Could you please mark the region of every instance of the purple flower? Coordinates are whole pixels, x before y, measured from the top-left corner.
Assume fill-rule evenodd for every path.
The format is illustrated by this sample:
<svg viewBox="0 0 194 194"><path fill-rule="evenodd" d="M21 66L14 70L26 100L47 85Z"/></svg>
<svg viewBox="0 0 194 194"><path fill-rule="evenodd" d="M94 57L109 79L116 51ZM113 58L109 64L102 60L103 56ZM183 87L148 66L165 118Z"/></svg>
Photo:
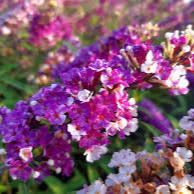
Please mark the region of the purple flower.
<svg viewBox="0 0 194 194"><path fill-rule="evenodd" d="M110 67L109 67L102 73L100 78L102 83L105 88L106 88L106 87L111 89L115 86L122 85L125 87L128 87L134 80L135 79L131 76L130 71L118 69L113 69Z"/></svg>
<svg viewBox="0 0 194 194"><path fill-rule="evenodd" d="M101 75L97 72L89 68L73 68L68 71L62 74L61 73L61 78L66 88L66 92L72 94L77 95L80 90L85 89L92 91L96 89L95 88L97 85L99 81L99 76Z"/></svg>
<svg viewBox="0 0 194 194"><path fill-rule="evenodd" d="M58 84L54 84L49 87L46 87L42 89L30 99L30 104L33 112L36 117L37 121L43 119L48 120L51 124L62 125L65 121L66 117L65 113L66 113L69 106L73 102L71 97L66 94L64 86L62 86Z"/></svg>
<svg viewBox="0 0 194 194"><path fill-rule="evenodd" d="M24 162L23 162L20 160L9 160L11 161L7 161L7 167L9 168L9 172L13 179L19 179L25 181L27 181L30 177L32 173L32 168L28 166L28 164Z"/></svg>
<svg viewBox="0 0 194 194"><path fill-rule="evenodd" d="M0 131L1 135L3 138L3 142L7 143L20 139L21 137L20 138L21 133L26 131L29 130L28 121L32 116L30 112L29 111L29 107L27 103L22 101L18 103L17 103L13 111L8 111L6 115L4 115L3 120L0 126Z"/></svg>
<svg viewBox="0 0 194 194"><path fill-rule="evenodd" d="M61 16L57 16L53 18L49 18L49 16L47 16L39 14L35 14L32 19L30 28L29 33L30 31L30 42L31 42L37 46L44 47L53 46L58 42L64 39L68 40L74 44L77 44L76 38L77 37L73 36L72 30L72 26L70 22L65 18Z"/></svg>
<svg viewBox="0 0 194 194"><path fill-rule="evenodd" d="M166 118L165 117L156 105L151 101L147 99L143 99L139 104L139 105L142 110L140 110L142 120L147 123L151 124L152 125L156 128L160 130L161 132L165 134L169 134L173 129L171 124L169 120Z"/></svg>
<svg viewBox="0 0 194 194"><path fill-rule="evenodd" d="M50 143L49 143L44 151L45 151L45 157L47 157L49 162L49 160L53 160L53 167L54 167L57 174L62 173L62 175L64 175L68 176L71 174L73 167L74 164L70 157L69 152L71 151L71 147L69 143L67 143L66 139L61 138L57 137L56 137L52 139Z"/></svg>

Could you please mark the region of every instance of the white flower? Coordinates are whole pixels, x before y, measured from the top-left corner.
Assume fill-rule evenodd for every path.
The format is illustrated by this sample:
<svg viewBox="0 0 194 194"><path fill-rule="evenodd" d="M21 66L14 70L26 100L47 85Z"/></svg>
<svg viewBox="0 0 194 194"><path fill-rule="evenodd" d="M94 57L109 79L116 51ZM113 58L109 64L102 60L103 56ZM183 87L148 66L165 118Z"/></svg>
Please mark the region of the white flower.
<svg viewBox="0 0 194 194"><path fill-rule="evenodd" d="M45 3L45 0L32 0L31 3L38 6L43 5L41 4Z"/></svg>
<svg viewBox="0 0 194 194"><path fill-rule="evenodd" d="M172 89L173 89L173 93L176 95L177 95L181 92L182 94L186 94L188 92L188 88L189 82L186 77L186 70L184 66L180 65L176 66L174 66L167 80L164 81L164 84L168 87Z"/></svg>
<svg viewBox="0 0 194 194"><path fill-rule="evenodd" d="M194 176L188 175L186 175L189 181L189 187L192 189L194 189Z"/></svg>
<svg viewBox="0 0 194 194"><path fill-rule="evenodd" d="M187 76L181 76L177 84L176 85L177 88L184 88L188 87L189 83L189 82L186 77Z"/></svg>
<svg viewBox="0 0 194 194"><path fill-rule="evenodd" d="M126 47L126 51L128 52L131 52L133 47L129 45Z"/></svg>
<svg viewBox="0 0 194 194"><path fill-rule="evenodd" d="M135 132L138 128L138 119L136 118L132 118L128 123L127 127L123 129L123 130L126 136L127 134L129 137L130 133L131 133Z"/></svg>
<svg viewBox="0 0 194 194"><path fill-rule="evenodd" d="M154 62L151 64L145 62L145 64L144 62L141 66L141 71L147 73L156 73L156 72L158 65L156 62Z"/></svg>
<svg viewBox="0 0 194 194"><path fill-rule="evenodd" d="M38 102L34 100L32 101L30 101L30 105L33 106L35 106Z"/></svg>
<svg viewBox="0 0 194 194"><path fill-rule="evenodd" d="M178 66L174 66L168 78L165 82L168 87L171 87L178 83L179 83L179 81L181 77L181 76L185 76L186 74L186 70L184 66L182 65L176 65Z"/></svg>
<svg viewBox="0 0 194 194"><path fill-rule="evenodd" d="M72 124L68 124L67 127L67 131L71 134L73 139L77 141L79 141L81 137L81 136L87 134L83 131L77 130L76 126Z"/></svg>
<svg viewBox="0 0 194 194"><path fill-rule="evenodd" d="M186 188L190 187L191 189L194 188L193 185L194 187L192 180L193 182L193 177L190 175L186 175L182 178L179 178L175 176L171 177L171 182L169 183L170 187L170 189L172 189L174 191L178 191L179 193L181 192L185 194L189 193L189 190ZM186 192L183 192L184 191Z"/></svg>
<svg viewBox="0 0 194 194"><path fill-rule="evenodd" d="M193 0L183 0L184 3L187 4L191 3Z"/></svg>
<svg viewBox="0 0 194 194"><path fill-rule="evenodd" d="M2 34L5 35L10 35L11 33L11 29L6 26L3 26L1 29Z"/></svg>
<svg viewBox="0 0 194 194"><path fill-rule="evenodd" d="M172 39L172 38L174 34L171 32L166 32L165 34L165 38L169 40Z"/></svg>
<svg viewBox="0 0 194 194"><path fill-rule="evenodd" d="M127 128L128 122L123 116L122 118L120 118L119 122L118 120L118 125L120 129L124 129L126 126Z"/></svg>
<svg viewBox="0 0 194 194"><path fill-rule="evenodd" d="M135 164L133 163L136 161L136 157L135 153L133 153L130 149L124 150L126 149L123 149L118 152L116 152L114 153L110 162L108 165L110 167L115 167L123 165L124 166Z"/></svg>
<svg viewBox="0 0 194 194"><path fill-rule="evenodd" d="M105 181L105 183L108 187L123 183L128 182L131 177L132 176L126 176L123 174L112 174L112 173L108 175Z"/></svg>
<svg viewBox="0 0 194 194"><path fill-rule="evenodd" d="M104 145L94 145L93 147L89 149L84 152L84 155L86 155L86 160L89 162L94 162L96 160L100 159L101 155L105 154L108 150Z"/></svg>
<svg viewBox="0 0 194 194"><path fill-rule="evenodd" d="M40 172L36 171L33 171L32 173L32 177L36 179L37 178L40 176Z"/></svg>
<svg viewBox="0 0 194 194"><path fill-rule="evenodd" d="M116 134L118 132L116 131L120 131L119 130L118 122L110 122L106 128L106 131L107 135L111 135L112 136Z"/></svg>
<svg viewBox="0 0 194 194"><path fill-rule="evenodd" d="M172 194L192 194L192 191L185 187L181 188L177 190L172 192Z"/></svg>
<svg viewBox="0 0 194 194"><path fill-rule="evenodd" d="M26 162L28 162L33 156L32 151L33 147L30 146L30 147L21 148L19 151L19 157L25 161Z"/></svg>
<svg viewBox="0 0 194 194"><path fill-rule="evenodd" d="M188 112L188 114L190 117L194 117L194 109L190 109Z"/></svg>
<svg viewBox="0 0 194 194"><path fill-rule="evenodd" d="M57 87L59 85L55 83L53 84L51 84L50 88L53 89Z"/></svg>
<svg viewBox="0 0 194 194"><path fill-rule="evenodd" d="M190 109L188 112L188 116L184 116L180 121L179 123L180 127L184 129L185 130L189 131L193 131L194 133L194 120L193 122L194 114L194 109Z"/></svg>
<svg viewBox="0 0 194 194"><path fill-rule="evenodd" d="M100 80L104 86L105 83L106 87L107 87L111 89L113 88L113 84L107 84L111 78L112 74L111 76L112 70L112 69L113 68L110 67L106 68L106 73L102 73L100 77Z"/></svg>
<svg viewBox="0 0 194 194"><path fill-rule="evenodd" d="M49 159L47 162L48 165L50 166L54 166L55 163L53 159Z"/></svg>
<svg viewBox="0 0 194 194"><path fill-rule="evenodd" d="M182 49L186 54L186 52L190 52L191 48L189 45L186 45L182 47Z"/></svg>
<svg viewBox="0 0 194 194"><path fill-rule="evenodd" d="M184 129L185 130L189 130L187 131L194 130L194 123L191 119L190 121L191 118L188 116L184 116L180 121L179 123L180 127Z"/></svg>
<svg viewBox="0 0 194 194"><path fill-rule="evenodd" d="M158 65L157 62L154 61L153 58L154 60L153 52L151 51L149 51L146 56L146 60L145 61L141 66L141 71L147 73L156 73Z"/></svg>
<svg viewBox="0 0 194 194"><path fill-rule="evenodd" d="M187 134L182 133L181 135L180 133L180 138L185 141L188 136Z"/></svg>
<svg viewBox="0 0 194 194"><path fill-rule="evenodd" d="M136 166L135 165L131 165L129 166L123 166L119 168L119 174L122 174L124 177L124 175L127 176L132 176L130 175L136 171Z"/></svg>
<svg viewBox="0 0 194 194"><path fill-rule="evenodd" d="M66 104L68 105L66 106L70 106L74 103L74 99L71 97L70 96L67 100Z"/></svg>
<svg viewBox="0 0 194 194"><path fill-rule="evenodd" d="M130 106L131 105L135 105L136 103L136 102L135 98L130 98L129 101Z"/></svg>
<svg viewBox="0 0 194 194"><path fill-rule="evenodd" d="M55 170L56 173L59 174L63 171L62 170L61 167L57 167Z"/></svg>
<svg viewBox="0 0 194 194"><path fill-rule="evenodd" d="M0 155L5 155L6 154L6 150L4 148L0 148Z"/></svg>
<svg viewBox="0 0 194 194"><path fill-rule="evenodd" d="M86 193L91 194L106 194L107 189L106 185L101 182L101 181L98 180L96 181L91 185L88 187L88 192Z"/></svg>
<svg viewBox="0 0 194 194"><path fill-rule="evenodd" d="M173 153L175 154L173 155L178 156L184 160L184 162L190 162L192 159L193 154L191 150L189 150L184 147L177 147L176 150L177 151Z"/></svg>
<svg viewBox="0 0 194 194"><path fill-rule="evenodd" d="M170 194L169 186L167 185L161 185L157 187L156 190L155 194Z"/></svg>
<svg viewBox="0 0 194 194"><path fill-rule="evenodd" d="M77 97L79 101L84 102L89 102L91 98L93 93L90 91L86 89L82 89L84 90L79 91Z"/></svg>
<svg viewBox="0 0 194 194"><path fill-rule="evenodd" d="M135 132L137 130L138 126L138 122L137 118L132 118L132 119L128 121L124 117L120 117L118 121L114 122L110 122L106 129L106 130L109 135L113 135L116 134L117 131L123 131L125 135L130 135L131 132Z"/></svg>

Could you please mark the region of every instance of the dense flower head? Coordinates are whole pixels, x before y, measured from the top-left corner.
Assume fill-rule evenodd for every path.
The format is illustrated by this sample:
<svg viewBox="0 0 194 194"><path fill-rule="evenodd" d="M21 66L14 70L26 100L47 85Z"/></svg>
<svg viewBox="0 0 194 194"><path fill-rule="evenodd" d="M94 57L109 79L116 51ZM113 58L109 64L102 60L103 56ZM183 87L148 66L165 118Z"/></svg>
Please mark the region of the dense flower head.
<svg viewBox="0 0 194 194"><path fill-rule="evenodd" d="M51 18L51 21L49 21L48 16L46 16L38 14L34 16L32 22L31 21L30 34L30 41L36 45L38 46L47 45L53 46L54 45L59 41L65 39L69 39L73 38L72 33L72 28L70 24L64 17L58 16L54 18Z"/></svg>
<svg viewBox="0 0 194 194"><path fill-rule="evenodd" d="M100 39L92 44L86 47L80 49L76 55L74 60L70 63L70 68L73 67L87 67L90 63L94 62L98 59L110 60L114 58L115 56L119 54L121 48L123 48L125 44L137 44L141 42L141 41L140 37L127 26L126 26L112 32L113 33L109 36L104 38L104 37Z"/></svg>
<svg viewBox="0 0 194 194"><path fill-rule="evenodd" d="M58 125L62 125L65 121L66 117L65 113L66 113L69 107L73 102L73 98L67 95L65 91L64 86L62 86L58 84L53 84L49 87L42 88L37 94L36 94L30 99L30 103L33 112L36 117L36 120L40 120L43 119L47 120L51 123L49 124Z"/></svg>
<svg viewBox="0 0 194 194"><path fill-rule="evenodd" d="M136 107L134 102L129 101L127 93L123 92L124 93L114 92L111 93L105 90L92 97L87 101L80 102L72 105L69 113L69 117L71 120L71 124L68 124L68 130L74 139L78 140L80 147L86 149L87 154L89 149L91 155L93 152L93 147L99 146L103 147L108 144L109 140L108 141L108 136L112 136L118 133L122 138L126 135L130 135L131 132L135 132L137 129L137 119L135 119L136 113ZM96 153L98 151L95 149Z"/></svg>
<svg viewBox="0 0 194 194"><path fill-rule="evenodd" d="M32 177L36 179L42 179L46 176L48 176L50 171L49 168L65 175L70 175L73 167L73 163L71 159L69 154L71 149L68 139L69 137L65 129L59 131L55 126L55 130L53 132L49 132L49 129L45 126L41 127L40 123L38 123L35 119L30 106L26 102L20 101L12 111L8 111L3 115L1 123L0 132L4 142L6 146L6 156L5 165L8 169L13 179L20 179L25 181ZM52 168L47 164L47 161L51 160L53 159L55 163ZM3 109L1 111L5 112Z"/></svg>
<svg viewBox="0 0 194 194"><path fill-rule="evenodd" d="M14 110L9 112L3 116L3 119L1 123L0 132L3 138L3 142L9 143L10 142L21 139L20 138L20 132L22 131L24 132L28 130L29 128L28 124L28 120L32 117L31 113L29 111L29 107L27 104L27 103L21 101L17 103L15 108Z"/></svg>

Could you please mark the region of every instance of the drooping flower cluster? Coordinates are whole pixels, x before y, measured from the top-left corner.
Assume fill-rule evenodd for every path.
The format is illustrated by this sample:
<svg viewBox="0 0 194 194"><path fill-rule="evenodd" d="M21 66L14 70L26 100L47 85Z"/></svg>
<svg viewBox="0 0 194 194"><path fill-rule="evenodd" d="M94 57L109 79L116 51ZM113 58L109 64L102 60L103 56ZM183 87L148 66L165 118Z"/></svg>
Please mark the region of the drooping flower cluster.
<svg viewBox="0 0 194 194"><path fill-rule="evenodd" d="M180 33L177 31L174 33L166 33L166 42L161 45L155 45L151 44L149 40L143 41L139 35L128 27L122 28L120 30L113 32L111 36L103 40L100 40L88 47L81 49L78 54L69 66L70 67L89 68L90 63L96 63L95 61L99 59L104 59L110 64L106 67L115 65L118 66L124 66L125 69L129 71L131 75L134 79L131 81L130 86L136 87L142 89L150 88L155 86L169 89L171 93L176 95L181 94L186 94L188 91L188 87L189 83L186 77L187 71L192 71L193 61L193 40L194 33L190 25L186 30ZM109 72L115 72L109 69L108 69Z"/></svg>
<svg viewBox="0 0 194 194"><path fill-rule="evenodd" d="M154 46L144 43L137 46L127 46L125 50L123 50L124 54L131 60L134 65L137 72L136 76L142 76L142 81L146 80L146 87L151 87L155 85L159 85L162 87L169 88L170 92L176 95L181 94L186 94L188 91L188 87L189 83L186 77L186 73L188 69L192 69L193 35L193 31L190 26L186 30L179 35L179 32L174 32L177 34L175 38L173 32L171 38L167 37L170 33L166 33L167 40L166 44L163 44L162 47Z"/></svg>
<svg viewBox="0 0 194 194"><path fill-rule="evenodd" d="M112 174L114 173L109 174L104 182L100 180L95 181L92 185L86 186L81 190L76 193L81 194L87 193L88 194L95 192L100 194L117 193L145 194L149 193L162 194L171 194L185 193L191 194L194 189L193 162L194 162L193 157L194 151L193 140L194 134L192 130L193 124L193 108L188 113L189 115L182 118L180 122L180 126L186 131L180 132L179 130L179 135L180 141L175 144L163 137L158 137L156 138L162 142L161 139L163 139L163 147L158 150L158 152L148 153L145 151L134 153L130 149L124 150L124 149L114 153L110 162L108 165L110 168L114 167L118 168L118 174ZM174 136L171 136L172 141L173 140Z"/></svg>

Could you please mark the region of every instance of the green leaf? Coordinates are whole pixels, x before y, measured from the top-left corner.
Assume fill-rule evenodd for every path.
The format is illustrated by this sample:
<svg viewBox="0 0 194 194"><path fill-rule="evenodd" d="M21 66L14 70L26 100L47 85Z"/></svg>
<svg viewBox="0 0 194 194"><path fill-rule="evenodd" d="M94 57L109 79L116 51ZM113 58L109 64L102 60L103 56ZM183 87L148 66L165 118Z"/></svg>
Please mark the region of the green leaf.
<svg viewBox="0 0 194 194"><path fill-rule="evenodd" d="M60 180L53 176L49 176L51 177L47 177L44 181L53 193L54 194L62 194L66 193L63 188L64 188L64 183L60 181Z"/></svg>
<svg viewBox="0 0 194 194"><path fill-rule="evenodd" d="M147 138L144 146L144 149L148 152L152 153L154 151L155 147L155 146L152 139L151 138Z"/></svg>
<svg viewBox="0 0 194 194"><path fill-rule="evenodd" d="M5 190L7 190L5 185L0 185L0 193L5 192L7 191Z"/></svg>
<svg viewBox="0 0 194 194"><path fill-rule="evenodd" d="M6 65L1 65L1 67L0 76L4 75L10 72L11 71L13 71L17 66L17 64L4 64Z"/></svg>
<svg viewBox="0 0 194 194"><path fill-rule="evenodd" d="M144 126L142 127L144 127L154 136L159 136L161 134L159 130L149 124L142 121L139 123L142 123L140 124Z"/></svg>
<svg viewBox="0 0 194 194"><path fill-rule="evenodd" d="M86 181L83 175L77 170L72 178L67 182L66 182L64 187L66 191L71 192L71 191L75 191L82 187Z"/></svg>
<svg viewBox="0 0 194 194"><path fill-rule="evenodd" d="M140 160L137 160L136 162L137 172L140 173L142 172L142 164Z"/></svg>
<svg viewBox="0 0 194 194"><path fill-rule="evenodd" d="M172 124L173 127L175 128L179 128L179 121L171 114L167 114L167 118L169 119Z"/></svg>
<svg viewBox="0 0 194 194"><path fill-rule="evenodd" d="M96 168L89 166L88 166L87 170L88 174L88 178L91 184L93 182L100 177L96 169Z"/></svg>
<svg viewBox="0 0 194 194"><path fill-rule="evenodd" d="M110 157L108 156L104 156L100 161L98 164L99 167L104 171L105 171L106 174L110 174L112 172L111 168L108 167L108 164L110 160Z"/></svg>
<svg viewBox="0 0 194 194"><path fill-rule="evenodd" d="M19 188L19 194L29 194L28 187L27 188L27 183L23 182L24 183L20 183Z"/></svg>

